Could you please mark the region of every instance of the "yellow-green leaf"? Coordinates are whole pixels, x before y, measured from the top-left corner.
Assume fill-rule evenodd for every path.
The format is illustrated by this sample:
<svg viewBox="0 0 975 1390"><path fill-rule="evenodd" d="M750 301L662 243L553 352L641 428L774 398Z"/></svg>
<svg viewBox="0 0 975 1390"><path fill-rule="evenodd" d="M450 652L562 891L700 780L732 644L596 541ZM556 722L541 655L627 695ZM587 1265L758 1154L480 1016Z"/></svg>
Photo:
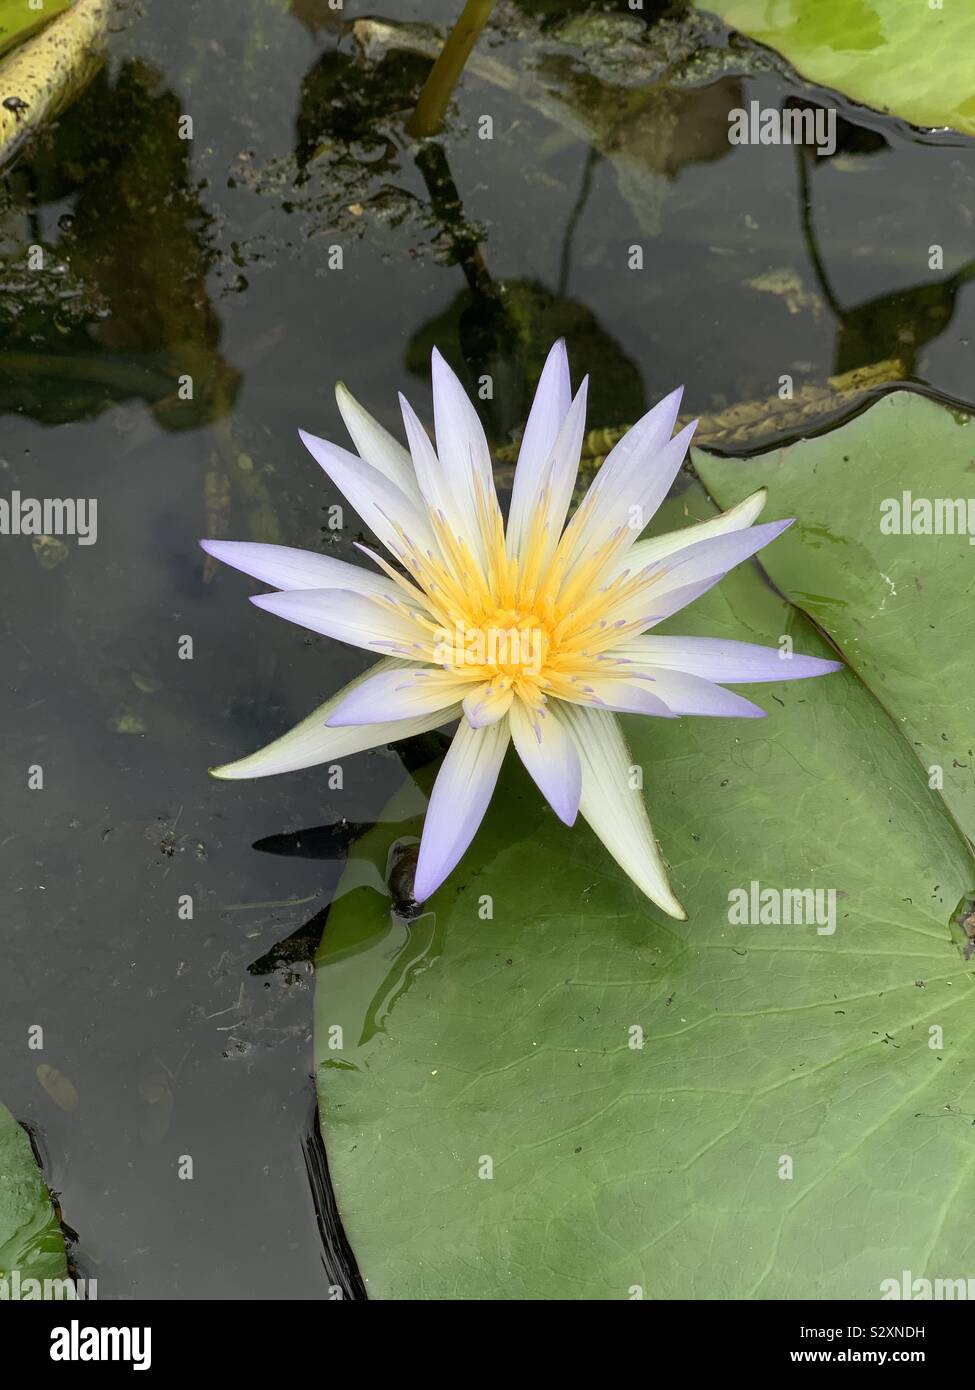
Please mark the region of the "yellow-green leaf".
<svg viewBox="0 0 975 1390"><path fill-rule="evenodd" d="M697 7L718 14L726 23L783 54L805 79L838 91L856 101L924 127L949 126L968 134L975 134L975 88L972 81L972 63L975 52L975 7L967 0L949 0L935 8L925 0L774 0L698 0Z"/></svg>

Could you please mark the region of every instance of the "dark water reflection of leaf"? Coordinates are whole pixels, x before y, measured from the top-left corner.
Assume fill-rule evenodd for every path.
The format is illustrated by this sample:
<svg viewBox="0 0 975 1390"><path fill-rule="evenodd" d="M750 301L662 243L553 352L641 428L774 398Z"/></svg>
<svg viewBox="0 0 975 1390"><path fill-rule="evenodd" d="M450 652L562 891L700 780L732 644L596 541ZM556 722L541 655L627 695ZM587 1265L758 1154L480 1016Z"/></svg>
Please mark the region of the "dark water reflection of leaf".
<svg viewBox="0 0 975 1390"><path fill-rule="evenodd" d="M220 353L221 328L204 280L211 265L210 220L190 172L191 141L180 137L181 102L153 69L136 60L124 63L113 81L104 71L58 130L57 141L45 143L11 178L9 202L0 208L9 225L25 228L0 242L0 273L9 290L0 303L3 342L0 410L17 411L50 424L97 415L111 403L139 398L149 404L158 423L167 429L192 428L232 407L240 374ZM39 217L46 205L68 202L72 208L57 219L57 236L41 234ZM25 270L31 246L42 249L43 268ZM13 218L18 206L28 210L26 224ZM97 154L93 165L91 153L97 125Z"/></svg>
<svg viewBox="0 0 975 1390"><path fill-rule="evenodd" d="M343 199L366 199L370 213L417 221L434 237L439 257L460 267L468 284L442 313L416 330L407 349L406 367L423 378L428 373L430 352L435 344L455 362L465 364L472 391L489 376L491 396L480 395L485 419L495 440L503 441L523 422L547 347L559 336L566 337L580 372L601 366L590 400L590 418L598 424L637 416L645 408L641 374L590 309L536 283L496 280L490 272L482 242L484 231L465 214L464 199L454 180L444 146L426 141L405 152L398 127L410 112L430 64L423 56L397 50L365 64L340 51L324 55L305 79L297 122L295 155L301 183L321 184L322 160L341 187ZM411 155L423 191L400 199L398 215L383 179L399 177L401 188ZM346 230L363 206L356 214L335 206L336 226Z"/></svg>
<svg viewBox="0 0 975 1390"><path fill-rule="evenodd" d="M714 19L678 4L649 6L640 14L595 4L578 8L526 2L493 21L468 60L441 138L417 144L406 135L410 114L443 35L429 24L363 18L319 57L303 81L289 204L306 225L305 242L365 237L395 264L426 259L462 269L467 287L411 334L406 366L422 377L433 340L466 366L469 387L490 376L494 397L480 399L496 447L507 443L528 407L524 378L535 379L544 344L563 332L582 372L598 362L609 389L597 387L589 415L593 427L631 423L644 404L637 369L625 349L611 344L609 324L619 322L619 299L597 304L585 290L594 232L603 246L641 241L653 266L638 294L669 331L701 290L680 278L692 272L712 286L719 323L748 313L768 357L737 372L701 356L712 411L766 398L782 366L799 373L796 388L821 392L824 420L850 404L829 399L828 377L866 369L872 381L931 379L930 347L944 340L970 267L931 280L918 273L917 229L909 212L882 231L880 213L862 209L867 182L879 180L888 199L894 186L878 167L912 155L903 134L877 120L863 125L851 107L838 111L835 155L814 160L805 185L790 191L788 149L762 161L782 187L759 193L750 157L728 142L728 113L754 96L785 106L822 104L776 55L732 34ZM584 147L577 203L561 226L540 225L537 236L560 248L558 277L511 276L512 238L526 234L517 203L538 185L566 189L562 150ZM825 265L889 267L895 287L857 299L833 293ZM482 177L473 113L492 110L502 124L495 137L511 148L491 153L490 178ZM517 157L525 161L523 186L497 205L482 196ZM944 240L954 246L964 209L947 202ZM605 171L610 170L627 215L607 206ZM791 304L767 290L788 280L804 292ZM822 251L810 231L813 208L830 230ZM949 189L942 160L940 199L962 193L964 168ZM959 400L958 369L948 366L944 390ZM829 318L832 309L834 351L817 341ZM677 277L654 272L678 257ZM573 245L581 222L590 246ZM839 214L836 203L853 193L850 210ZM279 164L269 189L287 173Z"/></svg>

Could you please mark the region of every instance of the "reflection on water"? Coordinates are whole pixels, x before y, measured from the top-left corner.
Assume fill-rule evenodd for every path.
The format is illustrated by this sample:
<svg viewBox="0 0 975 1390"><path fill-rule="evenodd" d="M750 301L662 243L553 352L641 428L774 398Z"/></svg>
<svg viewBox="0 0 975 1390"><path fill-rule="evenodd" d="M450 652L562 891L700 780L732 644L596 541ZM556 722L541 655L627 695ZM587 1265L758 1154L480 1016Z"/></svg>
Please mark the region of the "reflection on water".
<svg viewBox="0 0 975 1390"><path fill-rule="evenodd" d="M91 87L84 106L97 111L100 129L97 160L91 160L91 123L73 119L65 124L65 134L12 172L8 226L15 227L21 212L22 235L7 237L2 270L6 292L0 306L4 345L0 408L53 424L90 417L116 402L138 399L149 405L163 429L191 429L233 406L240 374L219 354L220 326L205 281L213 257L208 241L211 219L191 181L190 142L179 137L181 102L150 66L130 59L112 77L103 71ZM67 203L71 208L53 219L45 210Z"/></svg>
<svg viewBox="0 0 975 1390"><path fill-rule="evenodd" d="M836 336L833 361L835 373L849 372L866 365L892 359L900 363L902 379L918 379L918 361L925 347L946 332L955 316L959 291L975 276L975 258L970 259L948 275L930 265L934 248L928 248L928 273L925 281L864 300L842 303L833 285L814 223L814 188L810 175L818 161L808 150L798 146L795 151L799 181L800 211L809 263L824 301L836 321ZM871 131L872 141L857 140L854 128L843 122L843 133L848 137L838 148L874 152L885 143Z"/></svg>
<svg viewBox="0 0 975 1390"><path fill-rule="evenodd" d="M271 621L246 605L247 581L206 567L196 538L234 534L351 556L358 521L330 530L327 508L340 500L296 443L296 425L343 440L330 391L339 376L393 429L398 387L429 417L428 356L434 341L464 372L499 451L511 449L548 344L564 334L576 373L593 372L590 463L648 402L683 380L687 404L737 449L826 423L895 376L971 403L975 152L969 142L919 143L900 125L841 105L836 154L801 159L793 149L728 145L729 108L825 100L782 73L774 59L671 3L638 15L543 0L509 7L472 54L440 135L419 143L405 132L438 44L428 25L456 19L454 0L347 6L342 17L317 0L245 0L230 9L190 0L128 8L106 68L82 100L0 185L1 492L99 498L99 544L47 552L16 536L2 540L9 651L3 692L5 800L0 811L0 844L15 887L5 927L0 1033L8 1062L0 1097L37 1132L83 1267L105 1295L324 1297L331 1283L355 1284L313 1128L311 960L327 968L355 1045L336 1060L365 1066L404 990L417 989L440 949L435 918L398 913L386 887L388 841L410 839L414 809L383 812L392 793L436 753L435 741L351 758L339 790L315 771L256 782L210 783L204 769L254 749L307 713L366 664L359 653ZM350 879L372 906L347 941L321 935L349 842L386 813L377 862L359 847ZM772 409L782 373L793 375L802 417ZM44 792L21 791L30 764L44 767ZM44 1054L24 1050L28 1026L44 1025ZM928 268L933 225L944 243L943 269ZM176 1174L183 1155L194 1157L192 1182Z"/></svg>

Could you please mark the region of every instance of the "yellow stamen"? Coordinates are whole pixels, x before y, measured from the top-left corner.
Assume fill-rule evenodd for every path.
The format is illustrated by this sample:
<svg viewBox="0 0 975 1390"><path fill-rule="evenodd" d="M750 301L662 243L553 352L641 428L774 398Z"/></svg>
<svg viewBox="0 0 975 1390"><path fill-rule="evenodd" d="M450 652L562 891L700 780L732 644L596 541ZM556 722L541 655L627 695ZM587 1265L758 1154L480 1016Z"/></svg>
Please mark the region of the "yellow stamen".
<svg viewBox="0 0 975 1390"><path fill-rule="evenodd" d="M408 612L422 638L403 654L428 659L443 670L444 678L459 679L472 688L464 705L476 720L500 717L518 698L536 724L545 717L545 703L552 697L578 702L595 693L590 682L605 676L627 674L627 666L606 653L644 629L661 569L647 565L633 572L620 568L620 560L633 535L622 525L587 553L580 543L598 497L587 497L558 541L552 540L549 483L544 484L516 555L508 555L503 520L495 497L477 480L473 495L479 538L472 545L440 510L428 509L436 549L422 551L400 525L395 528L403 547L399 555L409 579L376 556L372 557L405 595L396 612Z"/></svg>

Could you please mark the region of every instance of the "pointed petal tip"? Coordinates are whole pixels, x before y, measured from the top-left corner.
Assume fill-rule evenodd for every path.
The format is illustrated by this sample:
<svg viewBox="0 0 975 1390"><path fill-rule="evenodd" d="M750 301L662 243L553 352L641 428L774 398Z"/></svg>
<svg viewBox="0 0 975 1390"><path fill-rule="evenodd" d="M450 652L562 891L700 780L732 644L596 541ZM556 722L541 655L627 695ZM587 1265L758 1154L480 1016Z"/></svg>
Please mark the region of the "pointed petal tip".
<svg viewBox="0 0 975 1390"><path fill-rule="evenodd" d="M744 535L753 530L763 530L767 536L761 542L754 554L759 555L762 550L776 539L795 523L796 518L785 518L779 520L759 523L745 529Z"/></svg>
<svg viewBox="0 0 975 1390"><path fill-rule="evenodd" d="M270 593L253 595L249 596L249 601L257 607L268 611L275 612L273 605L274 601L283 596L278 592L272 592Z"/></svg>
<svg viewBox="0 0 975 1390"><path fill-rule="evenodd" d="M424 904L439 888L447 875L443 874L438 874L427 869L422 870L418 862L413 887L413 898L419 904Z"/></svg>
<svg viewBox="0 0 975 1390"><path fill-rule="evenodd" d="M334 450L336 447L329 441L309 431L299 427L297 431L300 440L306 449L310 452L317 462L322 463L316 449Z"/></svg>
<svg viewBox="0 0 975 1390"><path fill-rule="evenodd" d="M688 921L688 912L666 882L651 889L650 885L637 882L636 886L653 905L668 916L679 921Z"/></svg>
<svg viewBox="0 0 975 1390"><path fill-rule="evenodd" d="M228 540L221 540L205 538L198 541L198 545L206 554L219 561L237 566L237 558L241 553L241 547L246 549L251 543Z"/></svg>
<svg viewBox="0 0 975 1390"><path fill-rule="evenodd" d="M452 377L459 381L454 370L436 345L431 350L431 379L435 382L437 378Z"/></svg>
<svg viewBox="0 0 975 1390"><path fill-rule="evenodd" d="M650 901L659 909L675 920L684 921L688 920L688 913L666 880L652 891L648 886L642 884L638 885Z"/></svg>

